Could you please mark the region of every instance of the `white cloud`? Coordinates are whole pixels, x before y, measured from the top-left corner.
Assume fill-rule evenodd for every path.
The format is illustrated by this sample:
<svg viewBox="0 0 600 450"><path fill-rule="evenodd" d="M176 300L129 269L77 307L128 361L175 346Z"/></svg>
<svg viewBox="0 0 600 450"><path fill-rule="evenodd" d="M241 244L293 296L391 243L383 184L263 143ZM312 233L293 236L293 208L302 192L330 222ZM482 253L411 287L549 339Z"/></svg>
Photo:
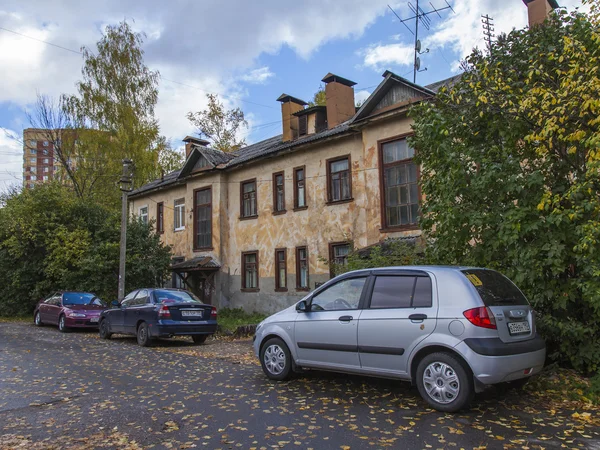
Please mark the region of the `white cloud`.
<svg viewBox="0 0 600 450"><path fill-rule="evenodd" d="M513 0L500 2L496 0L456 0L452 4L456 14L446 12L441 21L436 17L433 21L432 33L422 39L424 47L429 47L432 51L437 50L441 51L448 50L453 51L452 61L448 61L455 72L459 69L458 62L470 54L474 47L484 48L485 44L480 16L487 14L493 18L494 33L497 35L501 33L508 33L514 28L518 29L526 27L528 22L527 15L527 8L521 0ZM561 0L560 5L566 7L570 10L581 5L581 0Z"/></svg>
<svg viewBox="0 0 600 450"><path fill-rule="evenodd" d="M104 25L125 19L132 22L134 29L145 32L147 36L144 47L146 63L167 78L214 92L230 94L230 106L241 106L238 96L244 94L240 84L267 82L273 75L268 67L254 68L261 53L275 54L286 45L305 59L323 44L331 40L357 37L385 11L387 0L362 1L310 0L302 2L274 0L252 3L242 0L231 0L225 8L222 2L208 1L173 0L166 5L162 0L109 0L94 3L84 2L33 0L5 0L0 7L0 26L42 40L77 51L84 45L94 50ZM11 69L0 71L0 104L5 101L24 109L35 101L36 91L53 96L75 91L75 83L81 76L82 56L0 30L0 67ZM190 129L185 113L205 106L203 91L163 81L161 83L160 98L156 111L164 135L179 139ZM242 78L232 79L231 73L243 73Z"/></svg>
<svg viewBox="0 0 600 450"><path fill-rule="evenodd" d="M355 102L361 104L370 96L370 92L369 92L366 90L360 90L355 93Z"/></svg>
<svg viewBox="0 0 600 450"><path fill-rule="evenodd" d="M255 69L244 75L240 77L240 81L247 82L253 84L265 84L269 78L270 78L276 75L272 72L271 72L268 66L266 66L259 68Z"/></svg>
<svg viewBox="0 0 600 450"><path fill-rule="evenodd" d="M376 44L359 51L359 53L364 59L364 66L380 71L390 68L393 66L409 66L413 64L414 52L412 45L401 43L396 44Z"/></svg>
<svg viewBox="0 0 600 450"><path fill-rule="evenodd" d="M2 128L0 126L0 191L6 191L9 187L14 185L18 186L22 186L22 174L23 160L21 136L13 130Z"/></svg>

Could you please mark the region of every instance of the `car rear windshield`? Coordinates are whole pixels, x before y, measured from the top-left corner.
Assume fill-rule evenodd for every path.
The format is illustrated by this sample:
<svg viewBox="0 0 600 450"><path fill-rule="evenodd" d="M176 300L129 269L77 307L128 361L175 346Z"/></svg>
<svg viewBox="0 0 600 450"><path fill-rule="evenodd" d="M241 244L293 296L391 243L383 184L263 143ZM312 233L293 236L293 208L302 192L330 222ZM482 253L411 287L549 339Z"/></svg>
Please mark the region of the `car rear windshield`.
<svg viewBox="0 0 600 450"><path fill-rule="evenodd" d="M188 292L184 291L166 290L154 290L155 301L158 303L182 303L180 302L189 303L202 303L199 299L192 294Z"/></svg>
<svg viewBox="0 0 600 450"><path fill-rule="evenodd" d="M63 294L63 305L67 306L72 305L92 305L105 306L103 302L97 297L93 294L87 293L80 293L70 292Z"/></svg>
<svg viewBox="0 0 600 450"><path fill-rule="evenodd" d="M492 270L474 269L462 271L474 286L478 292L485 305L489 307L495 306L516 305L528 305L528 301L519 289L506 277L498 272Z"/></svg>

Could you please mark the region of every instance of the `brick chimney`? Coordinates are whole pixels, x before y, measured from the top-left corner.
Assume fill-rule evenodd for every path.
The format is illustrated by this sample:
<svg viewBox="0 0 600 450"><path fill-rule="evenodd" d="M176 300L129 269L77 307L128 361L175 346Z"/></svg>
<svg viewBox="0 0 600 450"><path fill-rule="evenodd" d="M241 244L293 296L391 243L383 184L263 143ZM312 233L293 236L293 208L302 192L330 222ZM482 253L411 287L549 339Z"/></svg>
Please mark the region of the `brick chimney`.
<svg viewBox="0 0 600 450"><path fill-rule="evenodd" d="M185 151L186 159L187 159L192 150L194 145L202 146L206 146L205 147L209 145L209 141L195 137L190 136L186 136L183 140L184 143L185 141Z"/></svg>
<svg viewBox="0 0 600 450"><path fill-rule="evenodd" d="M551 11L555 9L560 8L556 0L522 0L527 5L528 13L529 27L539 24L543 23Z"/></svg>
<svg viewBox="0 0 600 450"><path fill-rule="evenodd" d="M356 83L342 77L329 73L321 81L327 84L325 88L326 98L327 124L330 129L351 118L356 113L354 98L354 91L353 87Z"/></svg>
<svg viewBox="0 0 600 450"><path fill-rule="evenodd" d="M303 109L307 103L299 99L283 93L277 100L277 101L281 102L283 130L283 142L287 142L297 138L299 135L299 124L298 117L294 116L293 114Z"/></svg>

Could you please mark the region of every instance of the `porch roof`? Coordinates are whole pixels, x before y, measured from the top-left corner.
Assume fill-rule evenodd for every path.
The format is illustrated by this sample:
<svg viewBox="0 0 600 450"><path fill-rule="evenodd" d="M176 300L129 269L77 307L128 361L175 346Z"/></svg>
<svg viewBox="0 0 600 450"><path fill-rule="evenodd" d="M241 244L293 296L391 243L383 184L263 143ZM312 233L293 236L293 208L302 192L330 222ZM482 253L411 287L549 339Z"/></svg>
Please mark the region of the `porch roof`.
<svg viewBox="0 0 600 450"><path fill-rule="evenodd" d="M198 256L172 265L171 270L178 272L185 272L205 270L218 270L221 266L215 259L209 256Z"/></svg>

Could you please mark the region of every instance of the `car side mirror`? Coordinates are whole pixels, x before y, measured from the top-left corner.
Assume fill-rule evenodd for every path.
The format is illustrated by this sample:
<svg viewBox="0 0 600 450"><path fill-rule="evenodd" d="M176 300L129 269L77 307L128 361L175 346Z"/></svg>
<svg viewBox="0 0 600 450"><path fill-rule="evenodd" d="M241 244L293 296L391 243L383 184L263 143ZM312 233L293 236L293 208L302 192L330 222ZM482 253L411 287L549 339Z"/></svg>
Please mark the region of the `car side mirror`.
<svg viewBox="0 0 600 450"><path fill-rule="evenodd" d="M296 311L299 312L308 312L310 311L310 307L305 300L301 300L296 306Z"/></svg>
<svg viewBox="0 0 600 450"><path fill-rule="evenodd" d="M113 300L111 303L111 306L118 307L120 306L120 304L117 300Z"/></svg>

